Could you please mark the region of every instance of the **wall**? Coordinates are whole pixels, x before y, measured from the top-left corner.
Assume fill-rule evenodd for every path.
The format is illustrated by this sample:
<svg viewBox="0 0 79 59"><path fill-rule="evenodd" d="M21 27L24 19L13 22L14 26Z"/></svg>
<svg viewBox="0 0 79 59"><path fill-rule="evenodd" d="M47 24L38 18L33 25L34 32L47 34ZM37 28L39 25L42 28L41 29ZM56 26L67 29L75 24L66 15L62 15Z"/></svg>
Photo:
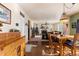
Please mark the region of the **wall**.
<svg viewBox="0 0 79 59"><path fill-rule="evenodd" d="M53 26L53 31L59 31L62 30L58 28L60 28L60 23L58 22L56 23L54 23Z"/></svg>
<svg viewBox="0 0 79 59"><path fill-rule="evenodd" d="M66 18L68 19L60 20L60 23L59 28L60 26L59 30L65 35L69 35L70 33L70 28L69 19L71 18Z"/></svg>
<svg viewBox="0 0 79 59"><path fill-rule="evenodd" d="M11 24L3 24L3 27L0 28L2 28L2 32L9 32L9 30L13 28L16 29L20 30L21 31L21 35L24 36L25 34L26 38L26 42L27 41L28 35L27 26L25 26L26 21L27 23L28 17L25 13L21 7L19 7L19 5L15 3L1 3L11 10ZM25 18L23 18L20 14L20 10L25 16ZM14 24L18 23L20 25L18 27Z"/></svg>
<svg viewBox="0 0 79 59"><path fill-rule="evenodd" d="M70 34L72 35L76 33L76 28L72 28L72 24L73 22L77 22L77 19L79 19L79 13L78 13L76 14L75 14L71 16L70 17Z"/></svg>
<svg viewBox="0 0 79 59"><path fill-rule="evenodd" d="M58 22L57 23L53 23L53 27L52 25L53 28L53 31L59 31L63 33L61 34L68 35L69 35L70 32L69 27L69 17L68 19L62 20L61 20Z"/></svg>
<svg viewBox="0 0 79 59"><path fill-rule="evenodd" d="M38 24L38 22L34 22L32 23L32 27L36 27L36 23L39 31L39 34L41 34L41 30L44 30L42 29L41 28L41 24L46 24L44 23L46 22L40 22L40 20ZM47 22L48 23L47 26L48 27L47 30L49 32L53 31L53 27L52 29L53 25L54 24ZM46 25L44 25L44 26L45 26Z"/></svg>

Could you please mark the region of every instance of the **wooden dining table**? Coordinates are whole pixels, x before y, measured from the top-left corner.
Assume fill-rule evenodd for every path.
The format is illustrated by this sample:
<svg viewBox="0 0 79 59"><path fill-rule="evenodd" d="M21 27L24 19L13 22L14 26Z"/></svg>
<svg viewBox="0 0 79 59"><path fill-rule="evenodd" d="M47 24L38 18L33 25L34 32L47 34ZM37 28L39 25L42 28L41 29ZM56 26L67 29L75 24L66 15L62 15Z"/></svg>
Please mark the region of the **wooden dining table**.
<svg viewBox="0 0 79 59"><path fill-rule="evenodd" d="M53 36L57 36L55 37L59 38L60 48L60 54L61 56L64 55L63 50L63 44L67 39L72 40L74 39L74 35L67 35L59 36L52 34L50 34L49 37ZM51 40L51 39L50 38L50 40Z"/></svg>
<svg viewBox="0 0 79 59"><path fill-rule="evenodd" d="M72 40L74 39L74 35L66 35L58 37L60 42L60 55L63 56L64 55L63 50L63 44L67 39Z"/></svg>

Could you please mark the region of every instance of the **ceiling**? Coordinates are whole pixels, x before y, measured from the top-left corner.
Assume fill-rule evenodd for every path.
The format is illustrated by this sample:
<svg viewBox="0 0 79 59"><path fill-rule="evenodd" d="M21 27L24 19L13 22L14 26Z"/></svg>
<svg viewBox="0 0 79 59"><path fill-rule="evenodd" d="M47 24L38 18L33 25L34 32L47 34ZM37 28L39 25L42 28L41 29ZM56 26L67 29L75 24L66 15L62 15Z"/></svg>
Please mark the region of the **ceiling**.
<svg viewBox="0 0 79 59"><path fill-rule="evenodd" d="M46 20L53 20L53 21L56 21L59 20L63 12L63 3L19 3L19 4L24 10L29 17L30 17L31 20L33 20L33 21L40 21L40 20L46 21ZM79 12L79 4L75 4L73 7L73 8L71 3L66 3L66 6L70 8L65 8L65 11L67 15L72 15L72 14ZM72 8L71 8L72 7Z"/></svg>

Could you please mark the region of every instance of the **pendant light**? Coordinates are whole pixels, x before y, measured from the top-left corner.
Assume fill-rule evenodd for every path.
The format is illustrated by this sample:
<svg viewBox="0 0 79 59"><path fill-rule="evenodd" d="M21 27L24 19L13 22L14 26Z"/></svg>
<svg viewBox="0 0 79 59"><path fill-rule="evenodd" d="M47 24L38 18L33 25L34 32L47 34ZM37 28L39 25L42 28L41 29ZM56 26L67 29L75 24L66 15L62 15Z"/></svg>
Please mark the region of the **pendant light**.
<svg viewBox="0 0 79 59"><path fill-rule="evenodd" d="M70 9L76 4L74 3L73 2L71 7L66 6L65 2L63 5L63 12L61 17L60 20L67 20L69 18L65 11L65 8Z"/></svg>
<svg viewBox="0 0 79 59"><path fill-rule="evenodd" d="M69 18L68 17L65 12L65 2L63 5L63 12L60 20L64 20Z"/></svg>

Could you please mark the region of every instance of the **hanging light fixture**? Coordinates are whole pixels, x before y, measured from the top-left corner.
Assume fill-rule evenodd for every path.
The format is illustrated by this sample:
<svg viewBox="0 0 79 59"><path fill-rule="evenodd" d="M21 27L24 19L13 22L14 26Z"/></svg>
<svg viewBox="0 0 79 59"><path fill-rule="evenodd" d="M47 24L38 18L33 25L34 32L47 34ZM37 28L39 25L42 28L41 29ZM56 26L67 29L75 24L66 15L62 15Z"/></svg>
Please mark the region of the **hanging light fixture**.
<svg viewBox="0 0 79 59"><path fill-rule="evenodd" d="M61 17L60 20L64 20L68 19L68 16L65 11L65 8L71 9L73 6L74 5L76 4L74 3L73 2L71 7L66 6L64 2L63 7L63 12Z"/></svg>
<svg viewBox="0 0 79 59"><path fill-rule="evenodd" d="M65 12L65 2L63 5L63 12L60 20L63 20L68 18L68 17Z"/></svg>

